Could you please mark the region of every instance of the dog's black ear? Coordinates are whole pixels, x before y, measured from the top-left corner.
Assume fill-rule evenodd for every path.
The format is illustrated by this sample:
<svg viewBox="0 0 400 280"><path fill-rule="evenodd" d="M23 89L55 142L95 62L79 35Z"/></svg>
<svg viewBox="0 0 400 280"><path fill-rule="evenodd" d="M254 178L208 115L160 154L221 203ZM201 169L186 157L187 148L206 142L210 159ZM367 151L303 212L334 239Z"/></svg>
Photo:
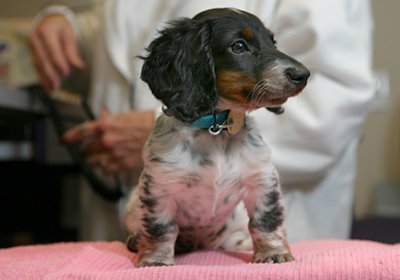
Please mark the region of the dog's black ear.
<svg viewBox="0 0 400 280"><path fill-rule="evenodd" d="M213 113L217 102L217 94L215 82L215 74L214 63L210 43L211 27L204 23L202 24L194 20L188 18L185 18L172 22L169 27L160 32L160 36L153 41L147 49L148 53L147 57L141 57L145 60L141 74L141 79L147 83L155 96L162 101L165 106L163 111L168 115L173 116L182 121L187 122L191 122L203 116L208 115Z"/></svg>

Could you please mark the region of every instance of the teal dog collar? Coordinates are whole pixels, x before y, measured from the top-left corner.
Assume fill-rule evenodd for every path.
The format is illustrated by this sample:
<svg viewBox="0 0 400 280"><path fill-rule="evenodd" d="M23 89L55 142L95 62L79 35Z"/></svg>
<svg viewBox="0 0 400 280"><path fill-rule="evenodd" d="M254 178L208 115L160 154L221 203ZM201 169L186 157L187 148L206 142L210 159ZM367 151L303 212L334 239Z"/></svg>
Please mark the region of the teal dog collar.
<svg viewBox="0 0 400 280"><path fill-rule="evenodd" d="M208 115L201 118L192 123L191 124L192 127L201 128L208 128L208 131L213 135L217 135L224 129L230 126L231 125L227 125L227 120L230 112L229 110L216 114Z"/></svg>
<svg viewBox="0 0 400 280"><path fill-rule="evenodd" d="M230 111L228 110L226 111L224 111L218 114L214 114L205 116L198 119L192 123L191 124L192 127L203 128L209 128L215 125L215 124L219 125L223 125L226 122Z"/></svg>

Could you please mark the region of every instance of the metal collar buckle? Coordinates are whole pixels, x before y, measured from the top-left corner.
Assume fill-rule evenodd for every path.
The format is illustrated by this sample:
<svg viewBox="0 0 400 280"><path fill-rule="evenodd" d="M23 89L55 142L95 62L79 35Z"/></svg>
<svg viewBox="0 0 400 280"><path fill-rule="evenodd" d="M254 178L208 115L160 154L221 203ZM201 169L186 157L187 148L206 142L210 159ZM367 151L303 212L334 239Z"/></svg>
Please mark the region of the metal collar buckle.
<svg viewBox="0 0 400 280"><path fill-rule="evenodd" d="M214 124L208 128L209 133L214 136L219 135L223 129L228 129L226 128L232 127L233 123L229 124L227 124L227 120L226 119L222 125L218 124L218 117L217 113L214 113Z"/></svg>

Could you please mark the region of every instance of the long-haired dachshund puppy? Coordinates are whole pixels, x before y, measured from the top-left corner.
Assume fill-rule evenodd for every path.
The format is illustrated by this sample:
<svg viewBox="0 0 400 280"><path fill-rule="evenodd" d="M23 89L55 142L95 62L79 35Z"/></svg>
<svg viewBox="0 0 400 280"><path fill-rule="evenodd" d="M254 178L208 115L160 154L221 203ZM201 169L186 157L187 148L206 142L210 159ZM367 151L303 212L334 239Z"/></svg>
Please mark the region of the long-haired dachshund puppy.
<svg viewBox="0 0 400 280"><path fill-rule="evenodd" d="M302 64L276 49L273 35L256 16L236 9L213 9L198 14L193 19L185 18L172 22L148 47L148 55L144 59L141 77L149 86L155 96L164 103L164 114L159 117L143 151L144 169L137 188L132 191L125 210L125 222L131 234L127 241L128 249L139 253L139 267L169 265L174 264L174 253L203 249L254 250L253 262L284 262L293 260L283 228L284 212L278 175L270 160L270 152L250 117L244 113L263 107L280 112L279 106L289 98L300 93L305 86L310 73Z"/></svg>

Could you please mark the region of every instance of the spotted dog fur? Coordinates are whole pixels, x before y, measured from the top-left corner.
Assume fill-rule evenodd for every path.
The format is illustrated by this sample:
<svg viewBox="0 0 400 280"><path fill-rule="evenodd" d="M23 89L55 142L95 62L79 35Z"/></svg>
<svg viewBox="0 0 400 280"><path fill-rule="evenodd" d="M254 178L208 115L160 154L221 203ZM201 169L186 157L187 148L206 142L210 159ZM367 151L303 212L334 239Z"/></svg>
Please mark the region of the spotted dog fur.
<svg viewBox="0 0 400 280"><path fill-rule="evenodd" d="M278 173L270 161L270 151L250 117L246 115L244 127L234 136L225 130L216 136L211 135L207 129L191 127L191 122L201 117L226 110L246 112L263 107L275 107L284 103L287 99L300 93L306 84L309 72L303 65L277 50L273 38L273 33L266 29L258 18L248 13L232 9L216 9L203 12L191 19L185 18L174 22L167 28L150 44L141 75L142 79L148 83L154 95L163 102L165 114L159 117L143 151L144 169L137 188L132 191L125 212L125 222L131 234L127 242L128 248L140 255L138 267L147 266L174 265L174 252L188 252L201 249L254 250L253 263L293 261L283 228L284 214Z"/></svg>

